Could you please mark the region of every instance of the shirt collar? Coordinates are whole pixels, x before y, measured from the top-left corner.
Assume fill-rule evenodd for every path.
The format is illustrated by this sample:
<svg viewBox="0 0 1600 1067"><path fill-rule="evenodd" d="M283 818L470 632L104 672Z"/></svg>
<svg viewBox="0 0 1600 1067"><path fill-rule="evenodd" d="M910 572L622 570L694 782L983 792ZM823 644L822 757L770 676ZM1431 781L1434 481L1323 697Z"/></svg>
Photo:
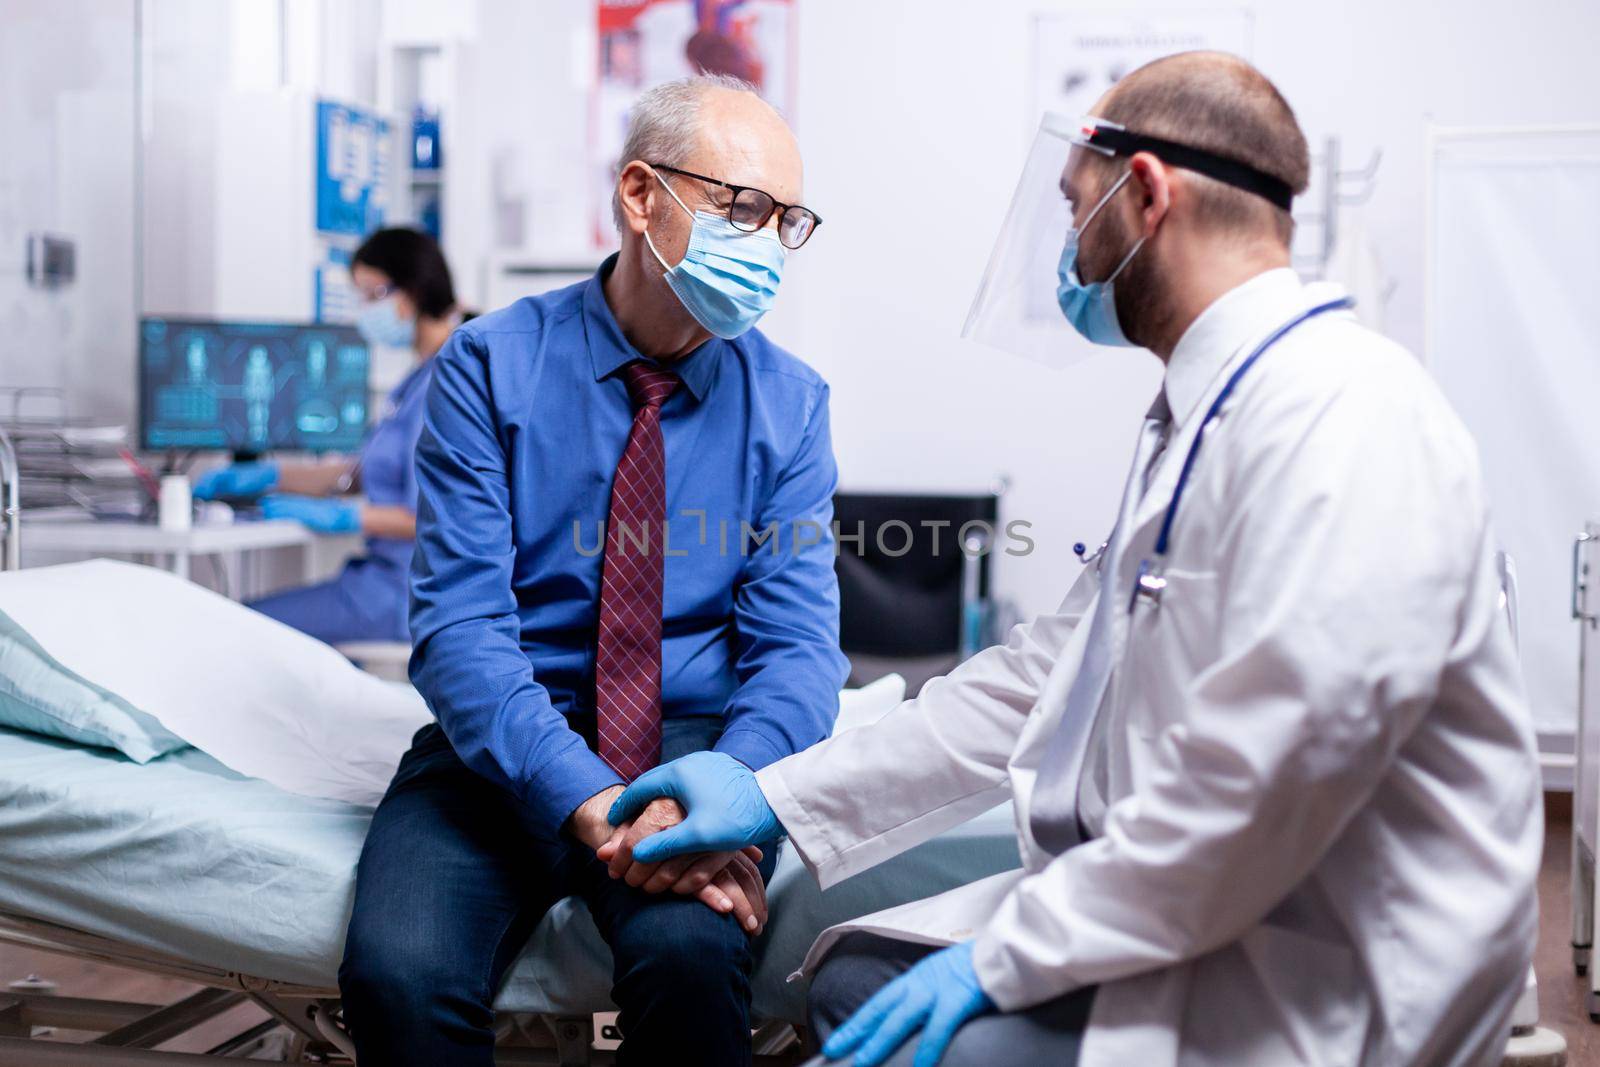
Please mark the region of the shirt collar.
<svg viewBox="0 0 1600 1067"><path fill-rule="evenodd" d="M587 343L596 381L602 381L618 373L625 364L640 360L668 369L678 376L687 390L697 402L705 397L714 380L721 361L719 357L724 342L717 338L711 338L688 355L670 364L659 364L641 355L625 338L606 300L603 285L619 257L614 252L602 264L587 284L583 296L583 315Z"/></svg>
<svg viewBox="0 0 1600 1067"><path fill-rule="evenodd" d="M1215 378L1242 346L1277 319L1286 317L1304 301L1303 284L1291 268L1277 268L1261 273L1224 294L1207 307L1182 335L1169 360L1162 391L1176 428L1181 427L1194 412Z"/></svg>

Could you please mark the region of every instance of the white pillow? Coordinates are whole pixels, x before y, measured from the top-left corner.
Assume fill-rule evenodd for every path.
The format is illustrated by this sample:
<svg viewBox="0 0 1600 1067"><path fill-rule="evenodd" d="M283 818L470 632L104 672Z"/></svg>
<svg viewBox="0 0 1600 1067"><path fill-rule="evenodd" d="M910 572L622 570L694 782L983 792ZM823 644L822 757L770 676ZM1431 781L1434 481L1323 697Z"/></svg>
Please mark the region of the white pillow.
<svg viewBox="0 0 1600 1067"><path fill-rule="evenodd" d="M871 724L881 718L904 700L906 687L905 679L897 673L890 673L861 688L843 690L840 695L840 707L833 731L835 735L850 729Z"/></svg>
<svg viewBox="0 0 1600 1067"><path fill-rule="evenodd" d="M115 749L139 764L187 746L186 742L161 726L160 722L112 694L71 673L50 657L21 627L0 611L0 725L91 746Z"/></svg>
<svg viewBox="0 0 1600 1067"><path fill-rule="evenodd" d="M328 645L225 598L160 570L109 559L0 573L0 608L65 670L159 720L163 726L232 769L297 793L376 804L414 732L432 718L420 696L411 687L383 681L361 671Z"/></svg>
<svg viewBox="0 0 1600 1067"><path fill-rule="evenodd" d="M432 719L422 699L411 686L383 681L360 670L330 646L212 592L160 570L112 560L94 561L0 573L0 608L63 669L153 717L168 730L234 770L296 793L376 805L415 731ZM860 689L842 691L834 733L874 722L904 700L905 680L892 673Z"/></svg>

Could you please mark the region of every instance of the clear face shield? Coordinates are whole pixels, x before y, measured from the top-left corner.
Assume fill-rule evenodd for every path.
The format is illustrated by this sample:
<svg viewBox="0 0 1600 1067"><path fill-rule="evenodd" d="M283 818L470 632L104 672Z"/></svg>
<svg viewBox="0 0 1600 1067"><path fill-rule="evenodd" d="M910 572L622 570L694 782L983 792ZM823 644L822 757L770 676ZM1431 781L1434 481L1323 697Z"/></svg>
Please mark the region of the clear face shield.
<svg viewBox="0 0 1600 1067"><path fill-rule="evenodd" d="M1071 122L1058 114L1047 114L1043 119L961 336L1056 367L1070 366L1087 356L1095 345L1129 344L1116 315L1112 283L1143 245L1142 237L1119 255L1120 261L1105 279L1082 279L1074 269L1077 248L1066 248L1073 223L1071 203L1066 196L1070 180L1085 162L1096 157L1128 159L1139 153L1151 153L1168 166L1192 171L1260 197L1286 213L1291 210L1294 192L1286 181L1236 157L1129 130L1118 124L1093 117ZM1121 179L1108 184L1079 217L1080 230L1102 241L1097 220L1129 175L1125 168ZM1087 196L1086 182L1072 182L1071 189Z"/></svg>
<svg viewBox="0 0 1600 1067"><path fill-rule="evenodd" d="M1093 154L1114 155L1111 150L1089 143L1089 135L1104 122L1094 119L1075 120L1049 112L1043 118L960 336L1056 368L1071 366L1092 354L1096 348L1068 322L1058 301L1058 267L1073 220L1073 205L1065 195L1069 175Z"/></svg>

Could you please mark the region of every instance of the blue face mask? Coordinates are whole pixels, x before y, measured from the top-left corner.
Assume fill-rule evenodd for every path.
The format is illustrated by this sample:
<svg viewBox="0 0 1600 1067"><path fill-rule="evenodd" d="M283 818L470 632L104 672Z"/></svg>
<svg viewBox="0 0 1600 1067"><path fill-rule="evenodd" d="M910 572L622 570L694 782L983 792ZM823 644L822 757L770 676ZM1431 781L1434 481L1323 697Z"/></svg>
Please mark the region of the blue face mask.
<svg viewBox="0 0 1600 1067"><path fill-rule="evenodd" d="M1111 198L1130 177L1131 172L1125 172L1092 209L1081 227L1069 228L1058 268L1058 304L1070 324L1091 343L1110 346L1132 346L1121 325L1116 313L1113 282L1143 245L1145 238L1141 237L1108 277L1103 282L1083 283L1076 268L1080 236Z"/></svg>
<svg viewBox="0 0 1600 1067"><path fill-rule="evenodd" d="M403 319L398 315L396 295L390 295L382 299L369 302L358 313L355 324L357 330L369 345L382 347L411 348L415 342L416 323L414 319Z"/></svg>
<svg viewBox="0 0 1600 1067"><path fill-rule="evenodd" d="M666 282L693 318L708 331L719 338L732 339L749 330L772 307L780 282L787 251L770 228L748 233L735 228L726 217L703 211L691 212L659 176L663 188L693 220L687 251L677 266L669 266L655 247L647 231L644 237L663 269Z"/></svg>

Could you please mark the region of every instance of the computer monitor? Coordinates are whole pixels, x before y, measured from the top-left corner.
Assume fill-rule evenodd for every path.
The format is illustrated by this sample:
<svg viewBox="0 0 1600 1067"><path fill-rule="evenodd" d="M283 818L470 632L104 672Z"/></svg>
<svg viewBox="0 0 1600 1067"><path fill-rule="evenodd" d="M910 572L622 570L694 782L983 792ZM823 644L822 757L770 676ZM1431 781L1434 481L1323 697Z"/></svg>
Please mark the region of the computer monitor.
<svg viewBox="0 0 1600 1067"><path fill-rule="evenodd" d="M369 351L356 330L345 326L237 322L151 317L141 320L139 361L140 441L144 450L193 449L227 449L243 455L273 450L354 451L361 445L368 421Z"/></svg>

